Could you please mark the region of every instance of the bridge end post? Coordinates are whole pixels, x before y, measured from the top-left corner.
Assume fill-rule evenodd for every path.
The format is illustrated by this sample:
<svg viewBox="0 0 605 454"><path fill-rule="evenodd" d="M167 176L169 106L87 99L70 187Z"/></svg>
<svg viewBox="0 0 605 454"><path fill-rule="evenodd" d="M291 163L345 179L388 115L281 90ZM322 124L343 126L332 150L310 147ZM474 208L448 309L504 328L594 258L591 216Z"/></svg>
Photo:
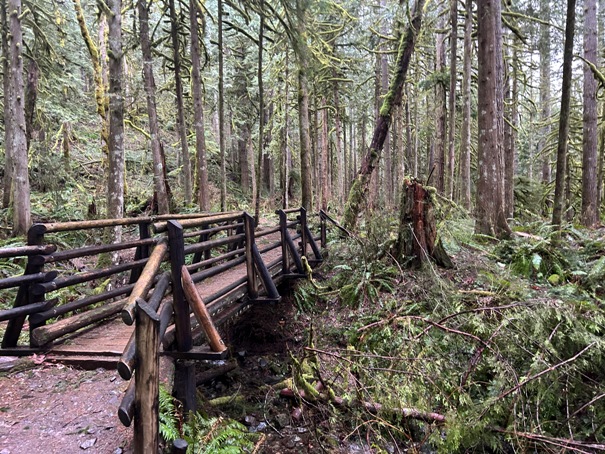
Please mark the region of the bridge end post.
<svg viewBox="0 0 605 454"><path fill-rule="evenodd" d="M245 233L245 245L246 263L248 286L248 292L250 295L250 299L253 300L258 298L258 284L255 271L254 264L253 247L255 239L254 228L255 223L253 217L245 211L243 217Z"/></svg>

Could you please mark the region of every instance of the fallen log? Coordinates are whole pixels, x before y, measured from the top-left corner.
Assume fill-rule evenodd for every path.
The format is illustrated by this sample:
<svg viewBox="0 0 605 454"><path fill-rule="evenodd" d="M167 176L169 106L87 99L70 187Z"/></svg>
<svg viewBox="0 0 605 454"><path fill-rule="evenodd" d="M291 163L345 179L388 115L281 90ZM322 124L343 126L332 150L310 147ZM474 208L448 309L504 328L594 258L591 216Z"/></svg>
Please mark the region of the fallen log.
<svg viewBox="0 0 605 454"><path fill-rule="evenodd" d="M196 382L196 387L206 383L210 382L215 379L224 375L238 368L238 365L236 361L231 361L226 364L203 372L197 375Z"/></svg>

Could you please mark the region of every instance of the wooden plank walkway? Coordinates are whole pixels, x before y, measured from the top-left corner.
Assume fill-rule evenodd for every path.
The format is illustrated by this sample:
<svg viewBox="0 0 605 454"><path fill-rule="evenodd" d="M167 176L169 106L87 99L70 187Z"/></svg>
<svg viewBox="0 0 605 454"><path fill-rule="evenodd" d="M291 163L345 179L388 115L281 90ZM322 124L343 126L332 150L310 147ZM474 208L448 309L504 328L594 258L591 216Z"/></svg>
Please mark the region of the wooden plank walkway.
<svg viewBox="0 0 605 454"><path fill-rule="evenodd" d="M134 330L134 326L127 326L118 315L117 317L83 329L64 338L53 345L47 355L47 359L66 364L72 364L91 369L99 367L115 367L124 349ZM246 276L246 264L244 263L219 274L206 279L195 285L203 300L225 288ZM267 265L281 258L281 248L277 248L262 254L263 262ZM279 238L279 233L259 239L259 246L275 241ZM280 264L272 274L275 278L281 279L281 260ZM208 306L212 313L212 303ZM241 304L239 301L232 304ZM166 297L171 299L171 294Z"/></svg>

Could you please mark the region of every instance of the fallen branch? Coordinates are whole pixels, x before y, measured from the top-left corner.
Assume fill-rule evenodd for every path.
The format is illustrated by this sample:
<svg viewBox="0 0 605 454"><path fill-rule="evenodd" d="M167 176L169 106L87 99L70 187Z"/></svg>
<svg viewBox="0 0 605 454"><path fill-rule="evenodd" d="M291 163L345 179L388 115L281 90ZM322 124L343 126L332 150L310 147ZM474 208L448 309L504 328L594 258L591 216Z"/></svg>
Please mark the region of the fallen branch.
<svg viewBox="0 0 605 454"><path fill-rule="evenodd" d="M498 396L498 400L503 398L516 391L526 384L544 375L557 369L564 365L574 361L596 343L592 342L578 353L572 357L562 362L548 368L524 380L512 388L503 393Z"/></svg>

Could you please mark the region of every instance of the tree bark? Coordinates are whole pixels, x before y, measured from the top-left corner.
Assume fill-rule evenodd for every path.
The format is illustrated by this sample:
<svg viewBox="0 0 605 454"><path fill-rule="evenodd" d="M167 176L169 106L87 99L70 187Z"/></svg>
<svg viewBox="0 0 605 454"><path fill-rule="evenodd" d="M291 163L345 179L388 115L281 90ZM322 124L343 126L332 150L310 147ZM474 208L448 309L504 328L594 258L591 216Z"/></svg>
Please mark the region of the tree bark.
<svg viewBox="0 0 605 454"><path fill-rule="evenodd" d="M189 8L191 41L190 47L191 57L191 79L193 99L194 121L194 125L196 140L196 195L198 206L201 211L208 211L210 208L209 185L206 152L205 129L204 98L202 85L200 60L201 56L200 46L198 16L198 2L195 0L190 0Z"/></svg>
<svg viewBox="0 0 605 454"><path fill-rule="evenodd" d="M447 190L446 194L450 199L454 200L455 153L456 104L457 68L457 43L458 39L457 32L458 19L457 10L457 6L458 0L450 0L450 27L451 31L450 38L450 79L448 105L449 124L448 127L448 167Z"/></svg>
<svg viewBox="0 0 605 454"><path fill-rule="evenodd" d="M433 197L418 181L405 179L403 184L399 223L398 238L395 247L395 257L404 262L408 262L413 266L418 267L429 260L434 260L438 265L450 268L454 266L451 260L445 251L441 243L437 238L437 233Z"/></svg>
<svg viewBox="0 0 605 454"><path fill-rule="evenodd" d="M109 138L108 146L109 156L107 207L107 214L109 218L123 218L124 196L125 166L124 157L124 113L122 84L123 74L123 56L121 34L121 0L109 0L107 4L108 8L107 15L109 35ZM113 228L111 242L121 242L121 226Z"/></svg>
<svg viewBox="0 0 605 454"><path fill-rule="evenodd" d="M264 146L265 112L264 85L263 84L263 40L264 34L265 18L263 10L264 6L264 0L260 0L260 18L258 41L258 55L257 78L259 97L259 126L258 149L258 158L255 178L256 180L254 211L255 225L258 225L260 216L260 202L262 185L261 180L261 174L263 170Z"/></svg>
<svg viewBox="0 0 605 454"><path fill-rule="evenodd" d="M23 66L23 37L21 25L21 0L8 0L6 6L7 10L6 14L8 23L7 54L9 73L4 76L9 78L9 91L5 95L5 100L9 105L9 115L13 118L10 122L11 131L8 135L9 142L4 143L13 164L12 190L13 210L13 235L24 235L31 225L30 186L28 171L28 157L24 95Z"/></svg>
<svg viewBox="0 0 605 454"><path fill-rule="evenodd" d="M597 123L597 82L590 67L585 63L584 68L583 91L583 137L582 172L582 203L581 222L588 227L593 227L599 223L599 211L597 203ZM584 0L584 57L587 62L597 65L597 0Z"/></svg>
<svg viewBox="0 0 605 454"><path fill-rule="evenodd" d="M568 0L567 5L567 12L564 47L561 104L559 120L558 142L557 151L556 174L552 224L560 228L562 221L562 216L564 209L564 202L565 180L567 164L567 145L569 133L569 123L571 95L572 72L573 50L573 44L575 29L575 10L576 0Z"/></svg>
<svg viewBox="0 0 605 454"><path fill-rule="evenodd" d="M551 63L551 39L550 26L546 23L550 21L550 0L541 0L540 7L540 17L545 22L540 24L539 52L540 58L540 94L541 120L544 125L541 133L541 137L538 143L538 155L542 157L542 180L543 184L549 184L551 180L551 153L547 152L547 138L550 132L549 120L551 113L550 67ZM548 199L547 205L544 209L548 209Z"/></svg>
<svg viewBox="0 0 605 454"><path fill-rule="evenodd" d="M389 131L393 106L401 102L402 91L410 61L420 29L422 21L422 16L425 0L417 0L410 24L405 33L401 36L396 64L396 73L391 81L389 91L385 98L377 119L371 144L349 193L344 214L344 227L349 230L354 230L357 223L357 218L367 194L371 176L380 158L380 154Z"/></svg>
<svg viewBox="0 0 605 454"><path fill-rule="evenodd" d="M478 82L478 126L479 130L478 159L478 168L479 174L476 201L476 222L475 229L477 233L497 237L508 237L511 233L504 211L503 145L504 123L501 7L500 0L478 0Z"/></svg>
<svg viewBox="0 0 605 454"><path fill-rule="evenodd" d="M14 166L11 151L11 147L6 145L12 144L13 118L11 111L11 107L8 96L11 90L10 65L9 58L2 58L3 74L4 104L3 102L5 144L5 155L3 185L3 194L2 205L5 209L9 207L11 202L13 180ZM8 6L5 1L0 5L0 9L2 24L2 56L9 56L9 31Z"/></svg>
<svg viewBox="0 0 605 454"><path fill-rule="evenodd" d="M184 191L184 199L186 206L192 203L192 181L191 164L189 154L187 138L187 127L185 119L183 92L181 73L182 67L180 51L179 31L179 27L174 0L169 0L172 45L175 82L175 87L177 114L177 126L179 135L181 151L180 156L180 163L183 169Z"/></svg>
<svg viewBox="0 0 605 454"><path fill-rule="evenodd" d="M440 194L445 194L446 154L446 147L447 137L446 126L447 122L446 95L445 84L442 80L441 75L444 71L445 67L445 43L446 35L441 32L436 34L435 57L435 73L437 76L435 86L435 112L434 114L436 122L435 131L435 169L433 173L433 180L437 189ZM445 29L445 16L441 16L439 20L438 29Z"/></svg>
<svg viewBox="0 0 605 454"><path fill-rule="evenodd" d="M140 28L140 36L143 64L143 70L144 86L146 95L149 127L151 139L151 148L153 163L154 189L156 194L158 210L158 214L167 214L170 210L167 187L165 176L163 150L160 141L160 133L158 123L155 92L155 83L153 71L153 65L152 52L149 34L149 13L147 0L138 0L138 8Z"/></svg>
<svg viewBox="0 0 605 454"><path fill-rule="evenodd" d="M463 206L469 211L471 208L471 76L472 44L472 26L473 22L472 13L472 0L466 0L465 5L464 45L463 60L462 93L463 102L462 111L461 148L461 197Z"/></svg>
<svg viewBox="0 0 605 454"><path fill-rule="evenodd" d="M226 200L227 196L226 189L226 145L224 100L225 96L224 83L224 60L223 37L223 0L217 0L218 8L218 112L220 167L221 188L220 191L220 205L221 211L226 211L227 204Z"/></svg>
<svg viewBox="0 0 605 454"><path fill-rule="evenodd" d="M309 211L313 206L312 170L311 159L311 136L309 122L309 92L307 74L309 60L306 39L306 13L308 6L308 0L296 0L296 37L294 40L294 47L297 58L298 70L298 103L301 171L302 200L301 206Z"/></svg>

